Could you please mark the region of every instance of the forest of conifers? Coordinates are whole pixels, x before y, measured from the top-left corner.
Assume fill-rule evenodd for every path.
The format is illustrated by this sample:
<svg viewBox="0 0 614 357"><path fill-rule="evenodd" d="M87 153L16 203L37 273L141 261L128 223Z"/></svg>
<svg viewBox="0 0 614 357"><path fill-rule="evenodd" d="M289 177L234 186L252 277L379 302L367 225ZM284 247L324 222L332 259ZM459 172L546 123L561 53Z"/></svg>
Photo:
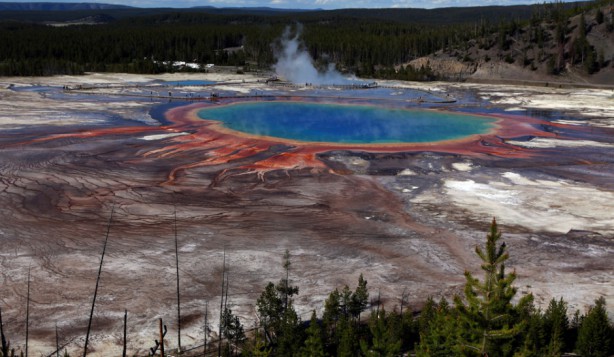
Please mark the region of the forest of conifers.
<svg viewBox="0 0 614 357"><path fill-rule="evenodd" d="M304 25L303 40L312 56L317 62L334 62L340 70L351 72L360 76L389 76L394 66L441 49L465 47L469 40L507 31L529 21L563 19L600 2L585 3L555 3L529 6L440 9L433 10L403 9L312 11L227 11L207 9L175 10L170 9L142 10L130 9L72 13L73 17L86 16L104 19L107 23L91 25L51 26L43 22L69 16L72 12L28 12L0 11L0 75L35 75L78 74L95 71L104 72L158 73L179 70L171 66L171 62L178 61L241 67L241 70L268 69L274 62L274 44L286 26L299 22ZM422 79L428 79L428 73L419 73ZM411 80L411 74L402 73Z"/></svg>
<svg viewBox="0 0 614 357"><path fill-rule="evenodd" d="M321 316L314 310L309 321L302 321L294 304L295 297L300 294L300 287L292 285L293 266L288 250L281 261L286 273L277 283L269 282L255 302L258 326L248 334L239 316L233 313L227 296L222 295L220 326L210 326L205 321L205 329L216 332L222 338L215 341L205 341L197 349L205 355L242 356L289 356L310 357L343 356L390 357L412 355L423 357L475 356L480 357L559 357L566 353L575 353L584 357L607 357L614 354L614 326L608 317L605 298L601 297L587 310L573 312L562 298L552 298L545 310L536 307L535 300L531 292L524 292L520 297L514 283L517 274L506 270L509 253L494 218L484 244L475 248L480 261L481 272L478 276L466 271L464 292L455 296L449 301L445 298L429 298L420 306L408 306L406 292L396 300L388 299L385 307L379 295L369 292L368 283L361 274L354 290L346 287L332 291L319 309ZM2 339L0 356L11 356L7 337L1 328Z"/></svg>
<svg viewBox="0 0 614 357"><path fill-rule="evenodd" d="M475 276L467 271L464 293L454 297L452 303L443 298L436 301L430 297L418 314L411 306L404 305L404 295L390 312L380 305L380 297L370 295L366 281L360 275L355 291L348 288L333 291L326 300L320 317L314 311L308 324L301 324L293 305L293 296L299 293L299 288L290 284L287 273L277 284L269 283L256 303L260 327L255 336L246 341L239 319L225 308L221 331L227 353L232 354L234 345L245 356L397 356L412 352L419 356L517 356L560 356L566 352L576 352L585 357L606 357L614 353L614 327L608 319L605 299L599 297L585 315L577 311L573 315L563 299L552 299L545 311L536 308L531 293L517 299L517 290L513 285L516 275L506 271L506 262L509 257L505 243L500 242L501 234L494 219L484 245L475 248L481 262L482 276ZM371 312L367 322L361 320L361 315L369 308ZM290 264L288 252L282 265L288 271Z"/></svg>

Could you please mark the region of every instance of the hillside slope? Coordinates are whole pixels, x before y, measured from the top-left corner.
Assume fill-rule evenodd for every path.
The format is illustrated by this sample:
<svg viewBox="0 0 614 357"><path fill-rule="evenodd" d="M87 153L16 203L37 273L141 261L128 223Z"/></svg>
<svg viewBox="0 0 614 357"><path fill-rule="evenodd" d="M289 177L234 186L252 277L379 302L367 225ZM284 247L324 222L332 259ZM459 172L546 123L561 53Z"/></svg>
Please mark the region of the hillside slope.
<svg viewBox="0 0 614 357"><path fill-rule="evenodd" d="M550 15L532 19L529 23L522 26L513 22L500 28L494 33L477 36L466 44L465 48L448 48L407 63L415 68L428 67L440 77L452 80L493 81L518 81L563 82L614 85L614 6L610 4L596 7L585 12L561 19L557 19Z"/></svg>

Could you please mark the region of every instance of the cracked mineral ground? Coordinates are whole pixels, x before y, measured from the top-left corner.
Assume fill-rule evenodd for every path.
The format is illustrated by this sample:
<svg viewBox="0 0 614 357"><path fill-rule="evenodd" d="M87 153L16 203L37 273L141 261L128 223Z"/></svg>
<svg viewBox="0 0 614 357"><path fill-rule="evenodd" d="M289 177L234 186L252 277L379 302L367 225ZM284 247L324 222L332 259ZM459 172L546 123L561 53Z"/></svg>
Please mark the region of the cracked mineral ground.
<svg viewBox="0 0 614 357"><path fill-rule="evenodd" d="M301 289L294 305L306 320L334 288L355 287L360 273L366 277L372 298L379 293L387 309L398 306L404 290L409 294L409 303L416 311L428 296L450 296L463 290L464 270L480 271L474 247L483 242L491 219L496 216L511 256L508 268L517 271L518 297L532 292L540 305L560 296L581 312L602 295L613 313L614 289L614 91L605 89L573 89L439 83L386 82L375 88L356 89L269 84L265 78L224 74L147 76L96 74L80 77L0 78L0 254L1 278L0 301L6 333L15 348L24 348L27 271L31 268L30 353L46 355L55 350L55 325L68 352L82 350L107 226L114 207L90 337L91 356L120 355L124 309L128 310L128 353L145 355L154 344L160 317L169 326L168 345L176 346L175 213L179 253L183 347L202 346L205 307L208 303L210 328L216 332L224 251L229 275L229 303L248 329L256 324L255 301L267 283L282 278L282 257L286 249L291 255L290 279ZM300 143L241 135L193 118L195 107L274 99L393 105L418 109L491 115L499 120L496 131L459 141L422 145L355 146Z"/></svg>

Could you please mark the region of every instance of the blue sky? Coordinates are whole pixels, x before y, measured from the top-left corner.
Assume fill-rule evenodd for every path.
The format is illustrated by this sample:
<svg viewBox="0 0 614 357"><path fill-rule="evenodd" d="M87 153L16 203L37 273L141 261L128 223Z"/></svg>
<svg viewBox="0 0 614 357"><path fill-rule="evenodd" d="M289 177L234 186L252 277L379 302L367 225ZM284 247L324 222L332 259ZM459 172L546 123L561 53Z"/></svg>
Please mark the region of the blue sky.
<svg viewBox="0 0 614 357"><path fill-rule="evenodd" d="M81 0L77 1L65 0L11 0L19 2L34 2L38 1L51 2L94 2L126 5L140 7L182 7L204 6L227 7L259 7L263 6L276 8L325 9L352 8L401 8L405 7L418 8L456 7L469 6L504 5L512 5L536 3L543 3L543 0L423 0Z"/></svg>

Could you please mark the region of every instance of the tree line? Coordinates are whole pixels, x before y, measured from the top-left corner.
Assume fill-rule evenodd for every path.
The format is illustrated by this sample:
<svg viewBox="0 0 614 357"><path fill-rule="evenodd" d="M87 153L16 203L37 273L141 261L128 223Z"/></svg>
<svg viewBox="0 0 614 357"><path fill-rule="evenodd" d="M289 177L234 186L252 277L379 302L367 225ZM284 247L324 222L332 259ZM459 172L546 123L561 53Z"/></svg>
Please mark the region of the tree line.
<svg viewBox="0 0 614 357"><path fill-rule="evenodd" d="M291 21L270 21L244 16L223 17L224 21L205 14L173 13L117 22L112 24L53 27L39 24L6 22L0 23L0 75L35 75L78 74L91 71L117 71L135 73L158 73L179 70L164 64L177 61L259 68L269 68L275 61L272 45ZM335 62L343 70L363 75L372 75L378 67L389 67L438 50L449 44L460 43L469 39L465 25L452 25L440 27L404 24L366 19L339 18L329 21L306 24L303 38L309 51L315 59Z"/></svg>
<svg viewBox="0 0 614 357"><path fill-rule="evenodd" d="M413 59L440 51L462 51L471 43L478 42L485 46L492 47L491 38L498 36L500 48L505 49L523 26L531 23L530 34L535 36L532 41L540 43L551 40L539 24L543 22L553 23L560 27L559 33L567 33L566 20L572 15L600 5L603 1L584 4L554 3L515 8L495 7L441 10L407 9L403 10L381 9L372 11L346 10L269 14L256 11L250 13L245 10L229 13L221 11L211 13L193 10L167 12L153 11L148 15L125 17L106 24L93 25L51 26L36 22L1 20L0 25L0 75L30 76L34 75L79 74L86 72L124 72L149 74L194 69L173 67L172 63L177 61L240 67L244 70L269 68L276 60L272 45L281 35L285 26L300 21L304 26L303 40L315 61L324 67L329 62L335 62L340 70L361 76L404 79L434 79L428 68L398 70L399 66ZM576 52L588 56L586 41L579 38ZM429 20L420 21L418 14Z"/></svg>
<svg viewBox="0 0 614 357"><path fill-rule="evenodd" d="M533 295L527 294L517 299L517 289L514 285L516 274L505 269L509 254L494 218L484 244L475 248L483 275L478 277L467 271L463 293L449 298L429 298L418 308L408 306L406 292L401 296L400 305L385 307L379 295L375 298L369 291L367 280L361 274L354 290L347 286L333 290L319 309L320 315L313 309L309 321L302 321L296 309L294 299L299 293L299 287L292 284L290 252L286 251L282 263L285 273L277 283L269 282L256 300L257 328L248 333L244 327L239 316L233 313L228 302L227 274L223 273L218 340L206 342L210 331L207 321L209 315L205 311L205 339L203 354L208 355L231 356L288 356L311 357L338 356L398 356L410 354L418 357L439 356L470 356L509 357L558 356L573 352L585 357L606 357L614 354L614 326L608 317L605 298L601 297L583 314L578 310L572 313L563 298L552 298L544 311L536 307ZM0 357L7 357L16 355L4 333L0 308ZM164 351L164 344L156 340L155 355L159 345ZM160 319L161 341L166 332L162 333L162 322ZM63 355L69 357L66 350Z"/></svg>
<svg viewBox="0 0 614 357"><path fill-rule="evenodd" d="M517 356L560 356L564 353L574 352L586 357L610 356L614 351L614 327L608 318L605 298L598 298L586 313L576 311L572 314L564 300L553 298L544 311L536 307L533 295L528 294L515 301L517 290L513 285L516 275L506 271L506 262L509 257L506 244L500 242L501 234L494 219L484 245L476 248L475 252L481 261L482 278L465 271L466 281L463 294L454 296L451 300L428 298L419 312L403 304L405 296L401 297L401 305L388 310L380 302L379 296L371 299L366 281L361 274L354 291L347 286L332 291L321 308L322 313L319 317L314 310L308 323L303 323L297 315L293 302L293 296L299 293L299 288L291 285L288 279L289 255L284 258L285 277L276 284L270 282L257 300L259 328L251 339L232 340L231 334L226 336L228 343L240 346L235 355L258 356L399 356L414 352L416 356ZM361 320L367 309L371 309L366 320Z"/></svg>
<svg viewBox="0 0 614 357"><path fill-rule="evenodd" d="M283 33L283 28L298 21L305 25L304 40L309 51L316 60L336 62L343 70L361 75L374 75L382 68L388 68L450 46L461 45L473 36L473 18L486 10L462 11L441 23L430 14L430 23L402 21L396 15L387 20L384 16L392 11L383 9L367 13L359 10L348 11L310 12L272 16L255 13L220 14L192 11L169 12L123 18L108 24L92 25L78 25L54 27L39 23L4 20L0 22L0 75L35 75L78 74L90 71L106 71L140 73L155 73L177 71L167 63L178 61L261 68L269 68L276 60L271 45ZM482 19L484 30L495 31L499 21L509 21L509 17L501 15L491 23ZM496 8L485 13L505 14L505 9ZM522 11L512 12L526 18L529 11L523 7Z"/></svg>

